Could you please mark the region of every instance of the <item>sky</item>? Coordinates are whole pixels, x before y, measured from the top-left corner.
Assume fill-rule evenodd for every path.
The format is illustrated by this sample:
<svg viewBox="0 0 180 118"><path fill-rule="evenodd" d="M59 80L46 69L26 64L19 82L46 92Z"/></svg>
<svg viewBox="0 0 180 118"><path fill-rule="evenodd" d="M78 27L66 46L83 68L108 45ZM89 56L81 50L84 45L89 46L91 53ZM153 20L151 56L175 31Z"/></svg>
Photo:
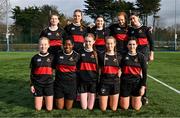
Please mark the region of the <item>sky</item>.
<svg viewBox="0 0 180 118"><path fill-rule="evenodd" d="M85 8L84 5L85 5L84 0L10 0L11 7L14 8L16 6L20 6L22 8L30 6L41 6L45 4L52 5L54 5L58 7L58 10L68 16L72 16L74 10L78 8L80 9L84 9ZM180 0L166 0L161 0L161 9L158 13L158 15L160 16L159 23L160 27L161 25L166 27L174 24L175 22L175 1L176 1L176 20L177 24L180 24ZM84 20L91 22L93 21L87 16L84 16ZM149 17L149 25L153 24L152 23L152 17ZM128 1L133 2L136 0L125 0Z"/></svg>

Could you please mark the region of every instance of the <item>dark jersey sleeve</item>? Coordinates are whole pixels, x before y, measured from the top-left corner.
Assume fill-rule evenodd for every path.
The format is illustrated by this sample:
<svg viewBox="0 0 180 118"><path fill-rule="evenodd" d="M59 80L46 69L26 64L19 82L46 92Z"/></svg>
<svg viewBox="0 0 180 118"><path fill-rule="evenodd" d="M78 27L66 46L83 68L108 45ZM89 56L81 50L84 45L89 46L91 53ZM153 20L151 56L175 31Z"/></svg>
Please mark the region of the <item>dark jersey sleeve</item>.
<svg viewBox="0 0 180 118"><path fill-rule="evenodd" d="M146 35L147 33L147 38L149 43L150 49L150 51L154 51L154 40L152 38L152 32L150 28L147 28Z"/></svg>
<svg viewBox="0 0 180 118"><path fill-rule="evenodd" d="M140 61L140 64L142 69L142 73L141 86L146 86L147 74L147 62L144 55L143 54L139 54L138 56Z"/></svg>
<svg viewBox="0 0 180 118"><path fill-rule="evenodd" d="M32 75L33 69L34 64L33 63L34 57L32 57L30 62L30 66L29 66L31 70L30 73L30 86L34 85L32 83L33 73Z"/></svg>

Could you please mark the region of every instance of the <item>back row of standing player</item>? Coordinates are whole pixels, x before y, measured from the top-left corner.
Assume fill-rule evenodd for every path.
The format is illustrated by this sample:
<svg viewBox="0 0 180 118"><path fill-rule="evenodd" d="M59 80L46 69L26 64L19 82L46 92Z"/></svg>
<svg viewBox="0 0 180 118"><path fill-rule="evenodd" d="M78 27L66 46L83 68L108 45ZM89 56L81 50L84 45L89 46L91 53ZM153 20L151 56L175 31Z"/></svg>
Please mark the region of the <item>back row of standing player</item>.
<svg viewBox="0 0 180 118"><path fill-rule="evenodd" d="M67 36L72 38L74 42L74 50L77 52L81 49L83 48L84 38L85 37L87 33L93 33L95 36L95 46L98 51L103 52L105 49L105 37L108 36L112 36L116 39L117 43L116 47L118 52L123 53L127 51L127 48L126 48L128 37L132 37L133 36L137 38L138 45L138 51L144 54L147 58L147 60L153 60L154 58L153 49L154 51L154 46L151 34L152 30L148 27L141 24L138 14L134 13L130 16L131 25L132 26L128 27L127 22L127 17L126 13L122 12L118 13L117 18L119 23L113 24L107 28L105 26L105 22L103 16L98 16L96 19L95 27L94 25L91 29L90 27L85 27L82 23L82 15L83 15L81 10L78 9L74 11L74 14L73 19L74 17L73 23L71 23L66 26L65 27L63 31L63 29L59 27L59 19L58 15L52 15L50 19L50 23L49 27L45 29L41 32L40 37L44 36L50 39L50 45L49 52L52 53L56 53L57 51L62 49L62 41L67 38Z"/></svg>
<svg viewBox="0 0 180 118"><path fill-rule="evenodd" d="M86 60L91 58L92 54L85 54L89 51L85 50L82 52L84 48L83 44L85 42L84 38L88 32L95 34L95 42L94 44L98 52L102 52L104 51L108 53L99 54L99 65L102 67L101 76L103 78L101 82L102 84L98 87L100 92L99 91L100 97L100 107L102 111L105 111L107 107L108 95L110 99L110 108L115 111L117 108L118 100L119 96L118 92L119 87L116 81L117 68L119 62L118 61L122 57L117 54L107 54L112 52L107 52L107 47L105 48L106 36L114 36L108 39L116 38L116 42L117 51L122 54L128 51L126 47L128 41L128 37L136 37L138 46L137 50L145 55L146 59L153 60L154 56L153 55L153 41L151 38L151 32L148 27L142 25L139 21L138 15L134 14L130 16L132 27L127 27L127 15L123 12L118 13L118 19L119 23L111 25L108 29L104 27L104 20L102 16L97 17L96 21L96 25L90 29L83 26L81 22L82 22L82 14L81 10L74 10L74 22L66 26L64 30L58 27L59 20L57 15L52 15L50 21L50 26L41 32L41 37L46 37L50 39L50 46L48 50L50 53L55 54L60 50L62 50L63 40L66 42L65 44L67 44L66 40L71 38L74 43L74 50L80 53L81 60L86 56L85 62L82 63L80 67L82 70L86 69L95 70L96 68L92 62L91 64ZM64 108L64 103L67 109L72 109L73 100L75 96L73 92L69 95L63 94L61 93L67 93L67 91L71 91L77 88L73 84L67 87L68 82L62 83L55 80L55 90L56 106L60 109ZM95 93L93 89L93 84L88 85L81 84L79 88L81 99L81 105L83 109L87 108L92 109L93 107L95 97ZM135 92L124 90L127 92L122 93L122 97L120 103L122 108L127 109L129 105L129 96L131 95L138 96L139 94ZM57 60L57 63L59 63L56 73L56 78L59 78L58 75L61 77L66 77L70 75L65 76L59 73L58 74L58 69L61 72L66 72L67 67L69 64L71 71L75 69L73 62L70 66L68 61L63 64ZM135 74L139 76L140 74L140 70L143 70L142 68L140 69L141 63L133 65L133 62L128 62L124 69L125 73L129 73L129 68L134 69ZM125 64L127 60L135 60L135 63L138 60L143 60L142 57L141 55L135 56L130 54L125 56ZM136 109L140 109L140 103L137 104L133 103L137 101L135 96L134 102L132 101L132 106ZM58 54L60 59L65 58L62 54ZM114 83L108 82L111 77ZM79 76L87 77L86 73ZM120 89L128 89L127 87L123 87ZM140 83L144 86L146 84L143 82ZM111 42L109 42L109 49L111 46ZM96 55L93 50L94 59ZM89 90L90 94L87 94L87 89ZM89 101L85 100L89 96ZM143 62L142 62L142 65L146 65ZM125 82L127 86L127 81L122 81ZM138 89L136 87L131 89ZM63 86L59 86L60 83ZM150 50L150 56L149 53L149 48ZM63 92L61 91L66 88ZM129 43L132 45L134 43ZM77 58L72 58L73 60ZM89 58L86 57L89 55ZM68 60L72 61L69 59L65 59ZM139 97L136 98L139 100ZM65 100L63 99L68 98Z"/></svg>

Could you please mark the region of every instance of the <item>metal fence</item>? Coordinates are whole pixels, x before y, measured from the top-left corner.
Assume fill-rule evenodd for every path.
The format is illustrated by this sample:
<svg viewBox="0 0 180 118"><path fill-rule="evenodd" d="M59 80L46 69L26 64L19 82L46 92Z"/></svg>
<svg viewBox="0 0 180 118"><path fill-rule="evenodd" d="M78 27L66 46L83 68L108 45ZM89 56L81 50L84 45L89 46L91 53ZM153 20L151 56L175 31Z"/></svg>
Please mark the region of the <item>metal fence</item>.
<svg viewBox="0 0 180 118"><path fill-rule="evenodd" d="M38 49L38 44L10 44L9 46L9 50L12 51L37 51ZM156 51L174 51L175 47L174 48L175 44L174 46L174 41L156 41L154 42L155 50ZM5 51L7 50L7 46L4 42L4 44L0 44L0 51ZM177 50L175 51L180 51L180 41L178 41L177 44Z"/></svg>

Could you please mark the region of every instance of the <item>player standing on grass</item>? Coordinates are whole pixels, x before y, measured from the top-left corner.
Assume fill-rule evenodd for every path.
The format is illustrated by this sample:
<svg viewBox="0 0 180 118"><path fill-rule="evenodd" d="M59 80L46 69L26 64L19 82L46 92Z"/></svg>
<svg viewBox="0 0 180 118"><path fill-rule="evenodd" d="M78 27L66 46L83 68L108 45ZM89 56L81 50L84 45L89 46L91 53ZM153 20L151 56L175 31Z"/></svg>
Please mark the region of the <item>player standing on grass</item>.
<svg viewBox="0 0 180 118"><path fill-rule="evenodd" d="M80 94L80 100L82 109L87 109L92 110L94 105L96 95L96 91L98 79L98 63L97 52L94 50L93 45L95 42L94 38L95 38L93 34L89 33L85 38L85 45L84 49L81 50L79 54L80 54L79 67L79 84L78 91Z"/></svg>
<svg viewBox="0 0 180 118"><path fill-rule="evenodd" d="M53 72L52 66L53 60L53 55L52 55L48 53L49 43L49 39L45 37L41 37L39 40L39 53L32 57L30 65L31 71L30 80L31 78L31 92L32 92L34 96L34 100L35 108L37 111L41 110L43 101L43 96L45 99L46 109L49 111L51 111L53 107L53 93L54 95L53 88L53 80L52 76Z"/></svg>
<svg viewBox="0 0 180 118"><path fill-rule="evenodd" d="M102 17L101 15L97 17L96 20L95 26L91 28L89 32L94 34L95 38L95 44L94 44L98 52L104 52L105 50L105 37L108 36L109 36L109 31L106 27L105 29L105 24L103 16Z"/></svg>
<svg viewBox="0 0 180 118"><path fill-rule="evenodd" d="M77 53L80 49L83 49L84 38L87 33L87 28L82 24L82 20L83 14L81 10L80 9L76 9L74 12L73 19L73 23L72 23L68 25L64 28L68 36L69 36L73 37L74 45L74 49Z"/></svg>
<svg viewBox="0 0 180 118"><path fill-rule="evenodd" d="M148 26L143 26L140 21L139 17L137 13L132 13L130 17L132 28L131 26L128 30L128 36L131 37L133 36L137 38L137 45L138 43L137 51L140 52L145 55L146 60L147 62L149 61L153 61L154 59L154 42L152 38L152 33L151 28L147 27ZM144 95L142 98L143 104L148 104L148 99L146 95L146 91Z"/></svg>
<svg viewBox="0 0 180 118"><path fill-rule="evenodd" d="M121 53L125 53L127 50L127 45L126 47L127 43L128 36L127 33L127 28L128 30L127 25L127 16L125 12L119 12L118 15L118 23L114 24L109 27L110 31L110 35L115 37L117 44L116 43L117 49L117 51Z"/></svg>
<svg viewBox="0 0 180 118"><path fill-rule="evenodd" d="M45 37L49 38L50 42L50 46L48 50L49 53L56 54L57 52L62 50L62 46L63 38L65 37L65 33L63 29L59 26L59 16L56 14L52 14L50 17L49 26L50 27L46 28L41 32L40 37Z"/></svg>
<svg viewBox="0 0 180 118"><path fill-rule="evenodd" d="M54 87L55 95L54 93L55 98L56 106L58 109L64 109L64 105L67 110L70 110L73 106L74 99L76 98L77 83L76 82L76 65L79 59L79 54L72 50L74 45L72 40L68 38L69 39L64 40L63 43L63 47L64 47L63 51L58 53L55 58L54 60L55 64L56 71L55 78Z"/></svg>
<svg viewBox="0 0 180 118"><path fill-rule="evenodd" d="M98 92L100 97L99 98L100 107L101 111L106 111L108 102L108 98L109 100L109 105L111 109L111 110L115 111L117 110L118 102L120 87L120 70L119 66L120 67L121 56L118 52L117 54L115 47L116 47L116 40L115 38L111 36L112 37L106 37L106 51L103 53L99 55L99 61L98 61L101 68L100 82L99 85L99 92Z"/></svg>
<svg viewBox="0 0 180 118"><path fill-rule="evenodd" d="M143 54L136 51L137 47L138 47L137 42L135 37L131 37L129 41L127 46L129 51L128 52L123 58L121 62L121 66L122 70L120 86L120 105L122 109L128 109L130 103L130 97L132 98L131 101L132 108L133 108L136 110L140 110L141 106L142 106L141 97L144 94L146 86L147 70L147 65L145 57Z"/></svg>

